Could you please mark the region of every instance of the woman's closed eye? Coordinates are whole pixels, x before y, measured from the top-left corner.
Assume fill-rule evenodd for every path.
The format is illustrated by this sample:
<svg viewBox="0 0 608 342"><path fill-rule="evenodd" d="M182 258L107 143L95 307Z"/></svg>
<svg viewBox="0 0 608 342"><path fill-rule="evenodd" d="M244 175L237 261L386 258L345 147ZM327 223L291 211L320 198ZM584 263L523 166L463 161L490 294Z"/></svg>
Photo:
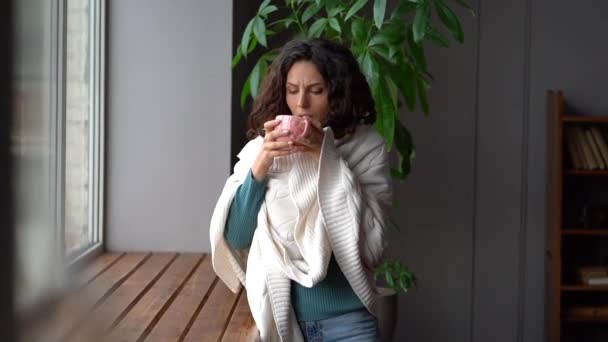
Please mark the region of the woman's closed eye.
<svg viewBox="0 0 608 342"><path fill-rule="evenodd" d="M315 95L319 95L323 93L325 89L321 88L312 88L314 89L310 89L309 92ZM299 93L299 90L297 89L289 89L288 87L287 92L289 94L294 95Z"/></svg>

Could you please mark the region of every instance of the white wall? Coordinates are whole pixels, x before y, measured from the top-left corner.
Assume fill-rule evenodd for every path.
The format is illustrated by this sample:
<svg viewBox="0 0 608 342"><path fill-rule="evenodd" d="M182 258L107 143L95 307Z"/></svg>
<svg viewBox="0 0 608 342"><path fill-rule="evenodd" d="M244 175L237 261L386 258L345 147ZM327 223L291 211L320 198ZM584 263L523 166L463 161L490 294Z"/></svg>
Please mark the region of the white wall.
<svg viewBox="0 0 608 342"><path fill-rule="evenodd" d="M106 194L106 246L109 251L210 251L208 228L211 212L230 169L230 116L232 17L232 2L223 0L121 0L108 3L107 155Z"/></svg>

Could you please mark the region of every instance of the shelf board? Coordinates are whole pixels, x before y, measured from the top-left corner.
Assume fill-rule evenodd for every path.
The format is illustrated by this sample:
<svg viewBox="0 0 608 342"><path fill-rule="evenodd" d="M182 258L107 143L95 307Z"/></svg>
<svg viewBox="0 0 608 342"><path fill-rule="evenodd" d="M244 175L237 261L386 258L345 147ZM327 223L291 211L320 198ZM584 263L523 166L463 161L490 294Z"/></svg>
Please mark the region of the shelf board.
<svg viewBox="0 0 608 342"><path fill-rule="evenodd" d="M568 114L569 115L565 115L561 116L562 121L564 122L595 123L608 123L608 116L591 116Z"/></svg>
<svg viewBox="0 0 608 342"><path fill-rule="evenodd" d="M601 228L593 229L583 229L572 228L568 229L562 229L562 232L561 230L562 235L569 235L590 236L608 236L608 228L604 228L600 229Z"/></svg>
<svg viewBox="0 0 608 342"><path fill-rule="evenodd" d="M571 322L579 322L598 323L604 323L608 322L608 317L593 317L583 316L569 315L566 315L562 316L562 321Z"/></svg>
<svg viewBox="0 0 608 342"><path fill-rule="evenodd" d="M573 169L569 169L564 171L565 175L584 176L588 175L593 176L608 176L608 170L585 170Z"/></svg>
<svg viewBox="0 0 608 342"><path fill-rule="evenodd" d="M574 284L571 284L567 285L561 285L561 291L576 292L608 292L608 285L594 285Z"/></svg>

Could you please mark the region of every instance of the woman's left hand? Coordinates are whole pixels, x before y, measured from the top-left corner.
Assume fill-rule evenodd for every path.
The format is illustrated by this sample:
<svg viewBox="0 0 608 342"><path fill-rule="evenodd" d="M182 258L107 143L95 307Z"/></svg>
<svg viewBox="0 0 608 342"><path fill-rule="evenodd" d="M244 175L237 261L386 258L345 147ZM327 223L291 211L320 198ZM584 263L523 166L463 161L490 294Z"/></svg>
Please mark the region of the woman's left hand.
<svg viewBox="0 0 608 342"><path fill-rule="evenodd" d="M323 129L322 124L317 120L310 118L305 118L308 120L310 129L309 129L308 133L295 141L299 145L303 146L303 152L308 152L314 155L319 160L322 145L325 133Z"/></svg>

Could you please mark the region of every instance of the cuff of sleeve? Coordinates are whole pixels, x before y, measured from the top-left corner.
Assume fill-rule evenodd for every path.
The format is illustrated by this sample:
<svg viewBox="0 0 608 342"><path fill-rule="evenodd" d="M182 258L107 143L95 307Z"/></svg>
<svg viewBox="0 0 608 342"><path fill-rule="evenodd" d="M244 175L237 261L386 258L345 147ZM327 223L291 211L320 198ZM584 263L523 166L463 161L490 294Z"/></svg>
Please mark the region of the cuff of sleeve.
<svg viewBox="0 0 608 342"><path fill-rule="evenodd" d="M252 170L250 169L246 178L243 184L243 186L254 191L263 191L265 188L268 182L268 178L267 177L260 181L256 180L254 176L253 175Z"/></svg>

